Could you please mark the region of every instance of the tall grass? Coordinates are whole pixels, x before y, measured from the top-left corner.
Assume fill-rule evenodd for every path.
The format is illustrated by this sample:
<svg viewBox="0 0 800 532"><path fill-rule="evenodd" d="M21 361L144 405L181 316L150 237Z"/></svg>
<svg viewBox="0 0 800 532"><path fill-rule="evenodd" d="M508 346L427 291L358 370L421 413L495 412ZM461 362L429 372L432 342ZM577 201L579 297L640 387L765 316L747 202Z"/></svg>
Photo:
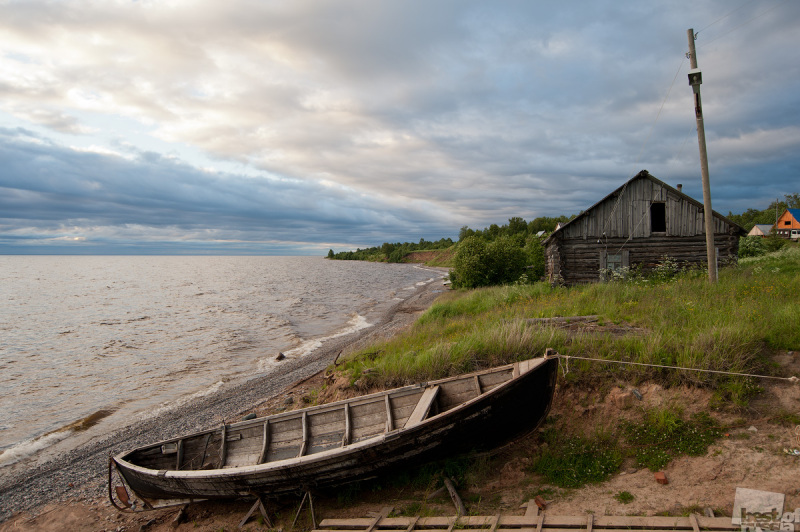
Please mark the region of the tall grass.
<svg viewBox="0 0 800 532"><path fill-rule="evenodd" d="M765 355L780 349L800 350L800 327L796 326L800 308L800 247L791 246L768 256L740 261L738 266L720 270L719 282L713 285L695 271L681 274L666 282L645 281L601 283L569 288L553 288L543 283L488 288L447 294L434 304L408 332L356 354L346 361L346 369L358 380L369 367L368 382L378 385L393 385L440 377L541 355L548 346L566 355L617 360L676 367L750 373L770 371ZM712 374L575 361L569 363L574 378L607 376L623 371L634 378L655 378L672 385L685 382L702 385L720 384L728 379ZM526 323L527 318L590 315L600 315L600 326L591 333ZM612 331L612 325L628 327L627 334ZM366 356L377 351L380 356Z"/></svg>

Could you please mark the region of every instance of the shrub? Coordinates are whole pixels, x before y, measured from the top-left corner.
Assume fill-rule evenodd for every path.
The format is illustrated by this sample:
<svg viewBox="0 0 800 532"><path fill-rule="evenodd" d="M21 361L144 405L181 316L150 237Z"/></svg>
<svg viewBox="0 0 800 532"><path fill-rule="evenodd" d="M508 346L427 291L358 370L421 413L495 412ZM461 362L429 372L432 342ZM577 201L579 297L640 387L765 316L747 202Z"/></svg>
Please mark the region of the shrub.
<svg viewBox="0 0 800 532"><path fill-rule="evenodd" d="M545 275L545 250L539 239L534 237L526 245L525 250L527 262L530 267L528 274L528 278L534 281L538 280Z"/></svg>
<svg viewBox="0 0 800 532"><path fill-rule="evenodd" d="M489 281L490 285L498 285L511 283L517 280L525 270L526 262L526 258L525 253L520 244L517 240L511 237L501 237L496 240L487 246L487 251L489 256L490 270Z"/></svg>
<svg viewBox="0 0 800 532"><path fill-rule="evenodd" d="M774 234L769 235L768 237L761 239L768 252L772 252L777 251L781 249L789 243L789 241L785 239Z"/></svg>
<svg viewBox="0 0 800 532"><path fill-rule="evenodd" d="M741 258L762 256L767 253L767 248L762 237L756 236L748 236L740 238L739 245L739 257Z"/></svg>
<svg viewBox="0 0 800 532"><path fill-rule="evenodd" d="M488 243L476 236L469 236L459 244L454 260L454 267L450 277L454 288L474 288L484 286L507 284L515 281L521 276L525 269L525 253L513 237L499 237L495 241Z"/></svg>

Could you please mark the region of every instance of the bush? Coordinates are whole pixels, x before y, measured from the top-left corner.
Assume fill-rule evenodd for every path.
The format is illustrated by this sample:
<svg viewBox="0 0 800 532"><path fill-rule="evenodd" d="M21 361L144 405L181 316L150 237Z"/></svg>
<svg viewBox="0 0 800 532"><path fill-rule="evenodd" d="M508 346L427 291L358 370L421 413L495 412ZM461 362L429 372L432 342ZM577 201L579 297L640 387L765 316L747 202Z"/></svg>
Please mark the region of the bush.
<svg viewBox="0 0 800 532"><path fill-rule="evenodd" d="M529 278L534 281L538 280L545 275L545 251L544 247L539 239L534 237L527 244L525 248L527 262L530 267L528 274Z"/></svg>
<svg viewBox="0 0 800 532"><path fill-rule="evenodd" d="M789 243L788 240L773 234L770 235L762 240L768 252L772 252L777 251L781 249Z"/></svg>
<svg viewBox="0 0 800 532"><path fill-rule="evenodd" d="M488 284L488 278L486 265L488 261L487 252L487 243L482 239L475 236L467 236L458 246L454 259L454 266L450 276L451 281L454 288L471 288L479 286L484 286Z"/></svg>
<svg viewBox="0 0 800 532"><path fill-rule="evenodd" d="M473 288L486 286L506 284L516 281L525 270L526 257L524 251L513 237L499 237L495 241L488 243L476 236L470 236L459 243L454 260L454 268L450 275L451 282L455 288Z"/></svg>
<svg viewBox="0 0 800 532"><path fill-rule="evenodd" d="M767 248L762 237L758 236L748 236L740 238L739 245L739 257L741 258L762 256L767 253Z"/></svg>

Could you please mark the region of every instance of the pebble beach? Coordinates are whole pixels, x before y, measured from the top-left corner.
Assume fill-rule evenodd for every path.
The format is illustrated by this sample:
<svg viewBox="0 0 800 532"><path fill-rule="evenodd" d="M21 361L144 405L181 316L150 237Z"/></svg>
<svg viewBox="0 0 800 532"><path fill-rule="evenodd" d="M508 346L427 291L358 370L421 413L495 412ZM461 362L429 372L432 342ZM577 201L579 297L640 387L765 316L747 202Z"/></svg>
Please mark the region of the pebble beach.
<svg viewBox="0 0 800 532"><path fill-rule="evenodd" d="M10 468L0 478L0 523L6 522L21 511L36 515L37 509L46 504L58 503L69 504L69 501L96 499L106 494L109 456L137 446L204 429L225 422L237 420L247 411L270 399L280 395L297 382L307 379L323 371L339 357L379 339L389 337L412 323L444 291L440 278L417 287L413 294L389 308L383 316L370 327L329 340L311 353L301 358L284 360L269 374L197 399L174 410L168 410L152 418L136 422L100 440L88 442L62 455L53 456L35 466ZM447 270L441 269L442 277Z"/></svg>

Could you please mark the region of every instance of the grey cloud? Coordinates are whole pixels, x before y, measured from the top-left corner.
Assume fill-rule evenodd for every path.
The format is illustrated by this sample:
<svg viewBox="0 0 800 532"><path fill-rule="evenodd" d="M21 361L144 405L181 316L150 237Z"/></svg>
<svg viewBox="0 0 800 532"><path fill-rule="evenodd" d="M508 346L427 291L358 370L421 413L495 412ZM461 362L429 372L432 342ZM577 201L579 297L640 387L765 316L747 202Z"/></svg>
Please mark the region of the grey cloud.
<svg viewBox="0 0 800 532"><path fill-rule="evenodd" d="M3 5L1 25L20 45L4 54L18 69L33 63L40 83L25 84L13 76L0 81L8 112L63 133L86 133L81 113L108 113L147 123L156 138L197 148L211 158L238 163L266 175L262 178L210 174L157 154L133 153L133 160L73 153L55 142L22 164L15 156L34 147L17 144L8 156L18 167L3 182L26 176L28 188L13 182L17 194L39 194L42 205L60 205L49 212L69 213L68 204L84 201L104 223L117 224L143 210L154 227L178 227L204 217L220 228L250 230L266 220L284 235L302 228L332 241L361 224L377 235L372 243L394 238L379 232L422 231L435 239L465 224L477 227L504 222L510 212L523 216L571 214L589 206L644 167L670 184L680 181L691 191L699 174L690 87L686 84L686 61L674 76L686 48L685 28L697 21L699 55L706 80L703 89L714 184L722 201L746 208L776 195L773 183L754 193L745 184L748 173L775 175L775 181L796 182L797 140L786 132L798 123L800 67L789 59L799 43L795 28L800 12L796 3L745 6L728 19L719 19L732 8L722 1L655 3L583 2L561 6L526 1L364 2L339 0L310 3L200 2L163 9L157 1L121 5L74 2L33 2ZM48 69L41 60L43 49L59 50ZM27 200L15 195L17 208Z"/></svg>
<svg viewBox="0 0 800 532"><path fill-rule="evenodd" d="M175 228L183 231L206 228L227 232L244 240L263 239L265 235L282 240L301 240L318 231L320 236L309 241L311 245L342 238L343 231L358 239L371 235L402 233L405 228L436 222L435 217L422 218L423 213L411 209L395 208L389 209L381 202L315 183L203 173L185 164L151 153L143 153L135 162L111 156L76 152L48 143L35 143L19 140L15 132L3 131L0 149L0 165L3 169L0 185L4 190L0 203L5 233L27 226L59 227L75 225L95 227L121 227L132 224L153 228Z"/></svg>

